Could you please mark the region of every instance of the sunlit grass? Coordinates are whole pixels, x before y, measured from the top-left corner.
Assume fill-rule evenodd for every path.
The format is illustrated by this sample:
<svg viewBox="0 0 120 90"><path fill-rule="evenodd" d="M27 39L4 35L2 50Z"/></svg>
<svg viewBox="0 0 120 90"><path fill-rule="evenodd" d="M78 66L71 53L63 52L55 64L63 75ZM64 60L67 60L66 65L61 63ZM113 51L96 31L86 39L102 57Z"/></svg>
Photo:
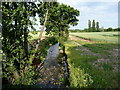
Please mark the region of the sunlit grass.
<svg viewBox="0 0 120 90"><path fill-rule="evenodd" d="M108 51L119 48L118 47L118 43L116 39L114 41L114 38L118 38L115 34L117 34L117 32L94 32L88 33L90 34L83 32L85 33L73 33L70 35L75 35L79 37L80 34L80 37L86 38L90 37L89 39L96 41L94 43L80 40L70 40L65 43L66 48L66 52L68 56L68 62L70 69L70 73L71 87L84 87L101 88L112 88L119 87L118 82L118 78L120 75L120 73L118 72L113 71L113 69L112 65L116 64L114 63L113 63L116 59L116 57L112 55L112 53ZM101 62L100 63L98 62L99 67L95 67L93 64L93 62L97 61L99 59L108 59L112 62L107 63ZM85 82L88 86L84 86L83 81L84 83L84 81L80 75L81 73L82 74L83 78L86 73L90 78L91 81L86 81L91 84L88 84ZM97 55L92 55L90 52L84 51L80 48L78 47L83 47L88 49L93 53ZM81 46L76 45L74 42L79 43ZM112 40L111 40L107 38L104 37L112 37ZM82 85L80 84L79 80L82 81ZM99 36L105 38L100 38L99 40ZM113 36L114 33L115 36ZM94 39L90 39L92 38L94 38ZM102 35L104 36L101 36Z"/></svg>
<svg viewBox="0 0 120 90"><path fill-rule="evenodd" d="M80 64L84 61L82 60L88 60L88 58L87 57L83 57L81 56L80 58L79 51L75 51L75 49L76 45L72 44L71 41L69 41L65 44L66 48L66 52L68 56L68 60L70 71L70 85L71 83L70 87L73 88L74 88L89 87L93 82L92 78L91 77L88 73L85 72L83 68L82 69Z"/></svg>
<svg viewBox="0 0 120 90"><path fill-rule="evenodd" d="M79 37L92 40L97 41L102 41L113 42L118 43L118 32L84 32L80 33L76 32L77 33L70 33L70 35L74 35Z"/></svg>

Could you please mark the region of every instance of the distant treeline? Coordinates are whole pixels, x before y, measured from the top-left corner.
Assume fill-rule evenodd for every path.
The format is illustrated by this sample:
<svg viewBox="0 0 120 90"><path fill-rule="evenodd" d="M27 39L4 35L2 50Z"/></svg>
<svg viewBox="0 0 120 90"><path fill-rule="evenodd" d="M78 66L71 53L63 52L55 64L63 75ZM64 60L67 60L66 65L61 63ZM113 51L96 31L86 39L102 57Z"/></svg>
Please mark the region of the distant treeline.
<svg viewBox="0 0 120 90"><path fill-rule="evenodd" d="M103 27L102 28L99 28L99 30L97 31L96 32L110 32L110 31L120 31L120 28L115 28L113 29L113 28L107 28L107 29L104 29ZM80 29L70 29L69 31L71 32L93 32L93 31L90 31L86 28L84 30L80 30ZM95 31L94 31L95 32Z"/></svg>
<svg viewBox="0 0 120 90"><path fill-rule="evenodd" d="M72 30L72 29L68 31L73 32L102 32L115 31L120 31L120 28L114 28L114 29L110 27L106 29L103 28L105 27L100 27L99 22L94 20L88 20L88 28L83 29L85 30L76 29Z"/></svg>

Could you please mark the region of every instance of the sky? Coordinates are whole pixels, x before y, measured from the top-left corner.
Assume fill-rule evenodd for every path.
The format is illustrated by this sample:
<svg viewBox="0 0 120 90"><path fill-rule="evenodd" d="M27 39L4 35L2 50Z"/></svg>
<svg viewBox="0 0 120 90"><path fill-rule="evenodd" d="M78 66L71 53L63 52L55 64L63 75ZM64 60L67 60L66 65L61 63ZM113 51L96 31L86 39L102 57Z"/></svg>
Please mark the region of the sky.
<svg viewBox="0 0 120 90"><path fill-rule="evenodd" d="M94 21L92 20L95 19L93 20L98 21L100 25L100 27L109 28L109 27L116 28L118 27L118 0L58 0L58 2L69 5L80 11L80 16L78 17L79 21L78 20L78 25L73 27L72 25L71 28L72 29L81 29L88 28L88 20Z"/></svg>
<svg viewBox="0 0 120 90"><path fill-rule="evenodd" d="M57 0L58 2L69 5L69 6L73 7L78 10L80 11L80 16L76 18L78 18L79 19L78 24L77 26L71 26L70 29L79 29L83 30L84 28L88 28L88 20L94 21L93 20L93 19L97 22L99 22L100 27L109 28L109 27L116 28L118 27L118 1L120 0ZM40 26L39 27L39 19L37 16L37 23L38 25L34 27L36 27L38 30Z"/></svg>

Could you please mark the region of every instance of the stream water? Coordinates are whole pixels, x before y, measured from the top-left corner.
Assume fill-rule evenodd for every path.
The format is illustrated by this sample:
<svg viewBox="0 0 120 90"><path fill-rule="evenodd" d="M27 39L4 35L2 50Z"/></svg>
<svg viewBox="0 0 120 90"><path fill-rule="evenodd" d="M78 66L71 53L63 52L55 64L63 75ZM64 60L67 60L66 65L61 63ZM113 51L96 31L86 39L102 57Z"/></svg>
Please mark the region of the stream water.
<svg viewBox="0 0 120 90"><path fill-rule="evenodd" d="M68 73L69 71L65 69L68 69L67 62L67 61L64 55L61 56L63 57L59 57L59 43L56 43L56 44L50 47L47 53L47 56L42 65L41 65L36 69L39 70L40 73L39 74L38 82L37 82L36 86L42 88L61 88L66 87L66 76L68 80L68 77L67 77L69 73ZM58 61L58 59L62 59L60 64Z"/></svg>

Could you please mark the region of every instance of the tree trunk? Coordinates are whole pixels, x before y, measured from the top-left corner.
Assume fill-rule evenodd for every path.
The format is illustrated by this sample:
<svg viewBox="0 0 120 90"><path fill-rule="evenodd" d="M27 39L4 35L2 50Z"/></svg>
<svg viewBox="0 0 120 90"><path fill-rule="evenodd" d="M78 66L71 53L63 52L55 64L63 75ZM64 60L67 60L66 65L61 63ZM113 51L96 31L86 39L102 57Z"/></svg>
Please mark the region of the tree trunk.
<svg viewBox="0 0 120 90"><path fill-rule="evenodd" d="M44 23L43 28L42 26L41 31L39 35L39 40L41 40L43 32L44 32L44 30L48 17L48 13L49 9L47 9L47 10ZM38 40L38 42L39 42L39 41Z"/></svg>
<svg viewBox="0 0 120 90"><path fill-rule="evenodd" d="M45 27L48 17L48 13L49 9L48 8L46 14L44 24L41 29L39 36L38 43L36 45L35 52L33 56L35 56L35 54L37 51L42 37L42 35L44 31Z"/></svg>

